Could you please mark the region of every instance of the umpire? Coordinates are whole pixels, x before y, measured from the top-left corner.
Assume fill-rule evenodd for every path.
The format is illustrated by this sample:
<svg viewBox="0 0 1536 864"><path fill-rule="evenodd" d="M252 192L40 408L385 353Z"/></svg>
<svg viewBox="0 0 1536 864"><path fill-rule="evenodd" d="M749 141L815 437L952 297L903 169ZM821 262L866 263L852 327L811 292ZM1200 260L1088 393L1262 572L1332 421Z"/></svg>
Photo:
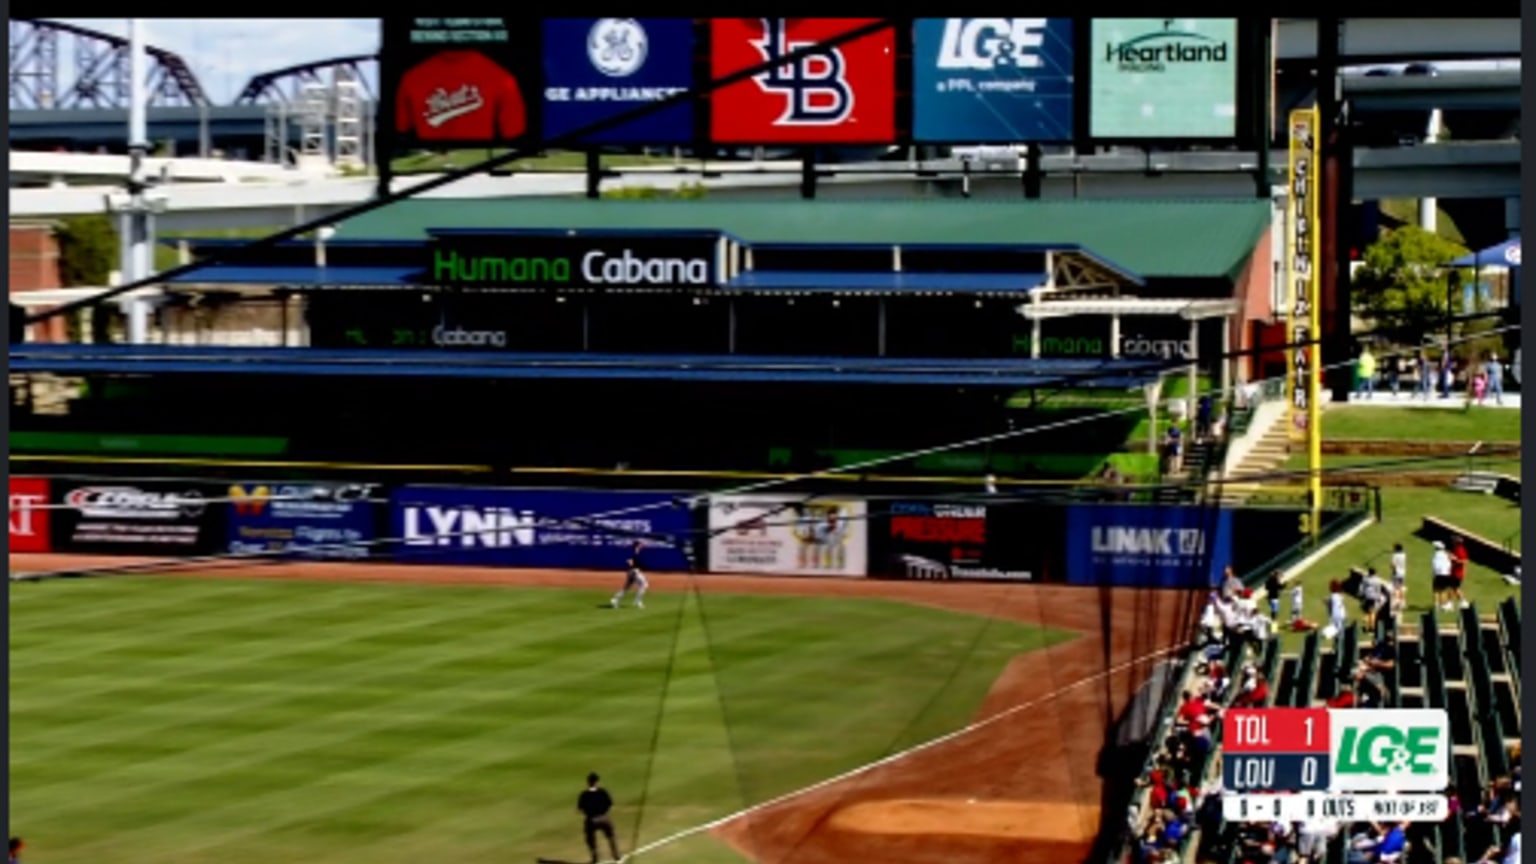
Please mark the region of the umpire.
<svg viewBox="0 0 1536 864"><path fill-rule="evenodd" d="M599 861L596 839L599 832L605 835L614 861L620 860L610 813L613 805L612 799L608 792L599 785L599 775L591 772L587 777L587 787L578 797L577 808L584 816L584 834L593 864Z"/></svg>

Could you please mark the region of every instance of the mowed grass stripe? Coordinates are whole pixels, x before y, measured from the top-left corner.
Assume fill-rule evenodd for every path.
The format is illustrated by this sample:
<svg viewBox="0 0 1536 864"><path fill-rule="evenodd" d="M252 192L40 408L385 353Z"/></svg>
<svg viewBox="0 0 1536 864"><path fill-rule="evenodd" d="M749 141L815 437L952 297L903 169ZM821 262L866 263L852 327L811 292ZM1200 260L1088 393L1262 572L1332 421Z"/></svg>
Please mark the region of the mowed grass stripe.
<svg viewBox="0 0 1536 864"><path fill-rule="evenodd" d="M1042 641L1039 631L897 604L793 598L654 595L649 610L598 611L602 592L364 585L250 584L237 605L184 579L73 583L69 592L33 594L26 610L13 609L13 652L27 672L13 678L13 821L52 862L257 862L282 849L305 861L507 860L529 856L569 857L582 851L572 812L575 789L586 769L604 770L616 790L621 837L652 839L743 807L784 781L772 768L792 769L810 783L882 754L924 708L946 730L965 721L1010 654ZM177 627L160 628L149 615L112 617L113 607L167 610ZM70 607L114 628L70 626ZM240 622L222 627L196 626L233 610ZM174 593L180 603L148 603L145 594ZM643 814L637 806L648 767L650 783ZM966 663L964 654L979 634L982 645Z"/></svg>

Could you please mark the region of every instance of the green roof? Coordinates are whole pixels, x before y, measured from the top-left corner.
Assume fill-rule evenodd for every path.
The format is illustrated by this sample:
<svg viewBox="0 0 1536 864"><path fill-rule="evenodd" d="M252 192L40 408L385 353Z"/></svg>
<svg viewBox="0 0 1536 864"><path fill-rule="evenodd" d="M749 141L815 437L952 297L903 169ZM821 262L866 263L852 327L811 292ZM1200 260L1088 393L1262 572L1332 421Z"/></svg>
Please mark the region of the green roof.
<svg viewBox="0 0 1536 864"><path fill-rule="evenodd" d="M1070 200L1062 201L939 199L727 201L723 200L654 199L646 200L549 198L472 199L406 199L338 225L337 239L423 240L433 228L665 229L705 229L726 231L747 243L884 244L1076 244L1145 278L1235 277L1270 224L1270 204L1262 200Z"/></svg>

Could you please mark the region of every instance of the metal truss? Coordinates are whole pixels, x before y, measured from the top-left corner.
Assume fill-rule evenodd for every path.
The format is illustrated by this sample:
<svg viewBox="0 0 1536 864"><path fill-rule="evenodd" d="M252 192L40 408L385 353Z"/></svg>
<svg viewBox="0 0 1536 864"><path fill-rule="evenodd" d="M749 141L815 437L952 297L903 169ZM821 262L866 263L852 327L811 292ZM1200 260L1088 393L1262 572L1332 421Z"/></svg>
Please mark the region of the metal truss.
<svg viewBox="0 0 1536 864"><path fill-rule="evenodd" d="M359 87L367 101L377 99L368 83L371 77L367 72L376 69L378 56L370 54L338 57L274 70L253 76L235 99L236 105L279 104L296 107L313 100L315 84L329 90L343 83Z"/></svg>
<svg viewBox="0 0 1536 864"><path fill-rule="evenodd" d="M128 39L65 23L38 19L10 19L9 24L9 110L98 109L127 109L129 98L129 48ZM151 106L175 106L190 107L210 104L205 91L186 62L178 54L155 47L146 47L149 63L147 87ZM72 69L66 70L61 58L73 58Z"/></svg>

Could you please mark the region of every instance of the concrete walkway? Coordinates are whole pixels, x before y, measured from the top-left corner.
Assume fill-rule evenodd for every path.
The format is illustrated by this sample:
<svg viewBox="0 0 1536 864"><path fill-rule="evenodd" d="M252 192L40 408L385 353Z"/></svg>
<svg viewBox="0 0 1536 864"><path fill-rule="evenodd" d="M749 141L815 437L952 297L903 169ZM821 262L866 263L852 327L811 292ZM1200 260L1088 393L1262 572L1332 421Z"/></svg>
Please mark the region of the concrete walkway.
<svg viewBox="0 0 1536 864"><path fill-rule="evenodd" d="M1466 404L1465 394L1458 393L1448 400L1436 395L1427 400L1413 393L1405 391L1395 395L1388 390L1377 390L1368 399L1357 393L1351 393L1347 404L1354 406L1415 407L1424 407L1450 409L1463 409ZM1478 407L1488 409L1504 409L1519 410L1522 396L1518 393L1505 393L1502 399L1502 405L1498 405L1490 398Z"/></svg>

